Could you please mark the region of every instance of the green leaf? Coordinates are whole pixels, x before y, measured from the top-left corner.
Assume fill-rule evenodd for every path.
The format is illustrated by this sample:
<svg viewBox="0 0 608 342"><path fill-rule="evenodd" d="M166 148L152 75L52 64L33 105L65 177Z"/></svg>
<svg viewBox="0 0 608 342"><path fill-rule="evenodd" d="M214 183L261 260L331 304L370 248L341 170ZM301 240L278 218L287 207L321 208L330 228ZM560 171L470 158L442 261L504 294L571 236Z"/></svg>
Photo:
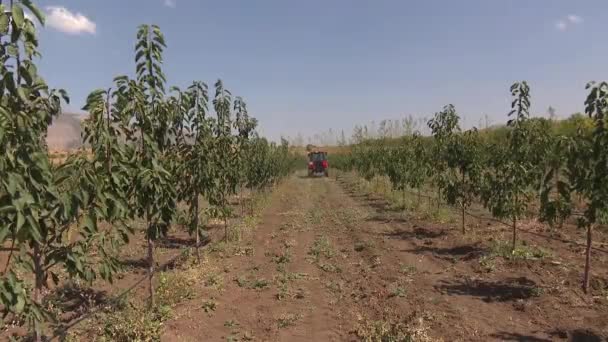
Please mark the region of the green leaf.
<svg viewBox="0 0 608 342"><path fill-rule="evenodd" d="M14 310L16 313L20 313L23 312L26 303L25 302L25 298L24 300L23 296L19 295L17 298L17 302L15 305Z"/></svg>
<svg viewBox="0 0 608 342"><path fill-rule="evenodd" d="M8 235L10 231L9 226L7 225L3 225L1 229L0 227L0 243L3 243Z"/></svg>
<svg viewBox="0 0 608 342"><path fill-rule="evenodd" d="M40 24L44 25L45 23L45 16L43 12L35 5L33 4L31 0L21 0L22 4L32 12L32 13L40 23Z"/></svg>
<svg viewBox="0 0 608 342"><path fill-rule="evenodd" d="M0 13L0 35L5 35L8 33L9 25L9 18L7 14L5 13Z"/></svg>
<svg viewBox="0 0 608 342"><path fill-rule="evenodd" d="M8 55L13 56L18 56L19 52L19 50L16 44L8 44L10 45L6 46L6 51Z"/></svg>
<svg viewBox="0 0 608 342"><path fill-rule="evenodd" d="M22 28L23 26L25 17L24 16L24 12L20 5L18 3L14 3L12 7L12 17L15 23L18 28Z"/></svg>
<svg viewBox="0 0 608 342"><path fill-rule="evenodd" d="M92 233L96 231L96 225L91 215L86 215L84 218L83 227L86 228L87 231Z"/></svg>
<svg viewBox="0 0 608 342"><path fill-rule="evenodd" d="M21 211L18 211L17 214L16 230L19 230L24 225L26 220Z"/></svg>

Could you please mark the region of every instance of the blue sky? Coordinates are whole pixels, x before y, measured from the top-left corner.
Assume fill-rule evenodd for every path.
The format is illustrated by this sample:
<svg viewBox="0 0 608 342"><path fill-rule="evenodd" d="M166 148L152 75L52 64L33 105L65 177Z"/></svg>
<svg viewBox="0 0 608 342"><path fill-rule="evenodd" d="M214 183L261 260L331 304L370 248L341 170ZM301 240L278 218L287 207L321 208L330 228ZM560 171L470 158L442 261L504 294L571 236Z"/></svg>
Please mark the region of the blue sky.
<svg viewBox="0 0 608 342"><path fill-rule="evenodd" d="M400 1L396 0L220 0L42 0L36 2L50 14L49 21L41 34L42 53L41 69L50 86L68 89L74 107L81 107L90 90L109 86L113 77L134 70L133 51L136 27L142 23L158 23L167 38L165 69L170 85L186 86L193 80L202 80L211 85L220 77L233 93L244 97L252 114L259 119L263 133L273 138L283 135L312 135L330 127L350 133L354 125L376 120L401 118L407 114L428 117L448 103L454 104L468 126L475 125L487 114L493 123L505 122L510 103L508 88L514 81L526 79L531 85L534 114L545 114L549 105L556 107L559 117L583 110L586 81L607 79L605 25L608 20L608 1L602 0L457 0Z"/></svg>

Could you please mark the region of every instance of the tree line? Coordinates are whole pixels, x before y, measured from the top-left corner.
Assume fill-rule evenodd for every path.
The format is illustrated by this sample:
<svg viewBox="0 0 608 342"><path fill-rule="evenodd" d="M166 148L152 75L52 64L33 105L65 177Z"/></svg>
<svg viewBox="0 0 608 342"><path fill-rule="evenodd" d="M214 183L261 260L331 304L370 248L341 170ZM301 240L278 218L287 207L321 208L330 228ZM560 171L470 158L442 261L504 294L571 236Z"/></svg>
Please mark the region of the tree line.
<svg viewBox="0 0 608 342"><path fill-rule="evenodd" d="M83 108L90 114L83 124L82 142L89 149L71 155L60 165L51 164L45 138L49 126L61 112L62 105L70 101L66 91L49 87L38 72L35 61L40 55L35 21L44 24L44 14L29 0L15 0L6 5L0 0L0 148L3 152L0 156L0 243L10 246L10 254L0 277L0 307L3 317L26 325L39 341L47 323L56 319L44 304L51 287L66 279L81 279L90 283L99 278L111 282L121 266L117 256L118 249L134 237L133 221L144 221L147 249L149 303L154 306L154 251L156 242L166 236L170 227L175 223L178 203L184 203L187 209L186 227L196 239L196 257L201 259L198 251L203 231L200 217L204 215L221 219L226 227L231 210L228 199L244 188L256 191L268 188L291 172L299 161L284 139L278 144L268 141L256 132L257 120L249 114L244 99L232 95L220 79L214 84L212 95L204 82L195 81L184 89L167 86L162 66L166 43L160 28L154 25L143 25L137 30L135 52L135 77L117 76L111 88L91 91Z"/></svg>
<svg viewBox="0 0 608 342"><path fill-rule="evenodd" d="M512 84L510 90L512 101L507 123L504 127L480 130L476 128L464 130L460 126L460 117L453 105L447 105L426 123L431 135L423 135L418 132L396 139L364 139L359 143L350 146L350 152L331 156L332 166L344 170L354 170L368 181L382 175L389 178L393 188L399 190L412 190L418 194L431 188L439 199L460 209L462 213L461 232L466 233L465 213L473 203L480 203L497 219L508 221L512 232L512 251L517 247L519 222L534 210L534 215L554 228L559 228L570 218L575 219L579 228L585 229L587 238L583 282L583 288L586 292L589 285L593 229L608 218L608 137L607 131L608 97L608 83L590 82L587 86L589 94L584 103L586 116L579 114L562 121L530 117L531 92L526 81Z"/></svg>

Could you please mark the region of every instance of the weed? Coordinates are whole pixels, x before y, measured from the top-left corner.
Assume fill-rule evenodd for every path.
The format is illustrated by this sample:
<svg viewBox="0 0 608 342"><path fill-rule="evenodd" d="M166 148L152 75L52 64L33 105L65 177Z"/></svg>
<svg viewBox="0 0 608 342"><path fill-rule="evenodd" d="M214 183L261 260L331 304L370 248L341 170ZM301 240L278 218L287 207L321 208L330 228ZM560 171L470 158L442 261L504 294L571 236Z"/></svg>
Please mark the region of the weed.
<svg viewBox="0 0 608 342"><path fill-rule="evenodd" d="M269 282L267 280L263 279L257 279L251 284L250 288L255 289L264 289L268 287L269 286Z"/></svg>
<svg viewBox="0 0 608 342"><path fill-rule="evenodd" d="M342 293L344 289L344 281L328 281L330 282L326 283L326 287L331 291L335 293Z"/></svg>
<svg viewBox="0 0 608 342"><path fill-rule="evenodd" d="M234 279L238 286L241 287L247 287L248 283L247 279L246 279L243 277L238 277Z"/></svg>
<svg viewBox="0 0 608 342"><path fill-rule="evenodd" d="M342 269L337 266L333 264L325 263L320 263L319 266L320 269L326 272L335 273L341 273Z"/></svg>
<svg viewBox="0 0 608 342"><path fill-rule="evenodd" d="M204 285L207 287L210 287L217 288L221 287L222 279L222 277L218 274L211 274L213 275L209 275L205 281Z"/></svg>
<svg viewBox="0 0 608 342"><path fill-rule="evenodd" d="M287 276L288 280L293 281L293 280L308 279L309 277L309 275L305 273L288 273Z"/></svg>
<svg viewBox="0 0 608 342"><path fill-rule="evenodd" d="M263 278L252 281L249 280L244 277L238 277L233 280L236 282L239 287L251 289L264 289L268 287L269 286L269 282Z"/></svg>
<svg viewBox="0 0 608 342"><path fill-rule="evenodd" d="M389 297L405 297L407 292L406 289L400 286L397 286L389 295Z"/></svg>
<svg viewBox="0 0 608 342"><path fill-rule="evenodd" d="M489 256L482 256L479 260L479 264L481 268L484 272L489 273L494 271L496 267L495 260L493 257Z"/></svg>
<svg viewBox="0 0 608 342"><path fill-rule="evenodd" d="M159 341L162 333L163 322L170 318L170 308L166 306L157 306L152 311L144 307L130 305L123 310L117 311L99 316L98 319L104 323L100 336L102 341L115 341L119 342L140 341Z"/></svg>
<svg viewBox="0 0 608 342"><path fill-rule="evenodd" d="M285 264L291 262L291 254L290 254L288 249L286 249L282 254L276 255L273 257L273 261L278 264Z"/></svg>
<svg viewBox="0 0 608 342"><path fill-rule="evenodd" d="M237 321L233 320L227 320L226 322L225 320L224 326L230 328L238 327L239 325L239 323Z"/></svg>
<svg viewBox="0 0 608 342"><path fill-rule="evenodd" d="M279 291L276 296L277 300L281 301L289 297L290 297L290 295L288 285L286 282L281 282L279 285Z"/></svg>
<svg viewBox="0 0 608 342"><path fill-rule="evenodd" d="M531 295L534 297L539 297L544 293L544 289L539 287L535 287L531 288Z"/></svg>
<svg viewBox="0 0 608 342"><path fill-rule="evenodd" d="M522 245L516 247L513 251L510 243L505 242L501 241L496 241L491 246L489 255L494 257L498 256L508 260L536 260L545 258L549 255L546 251L532 246Z"/></svg>
<svg viewBox="0 0 608 342"><path fill-rule="evenodd" d="M366 321L358 326L355 332L360 339L361 340L367 342L398 342L431 341L431 339L428 335L428 328L422 319L420 319L413 322L406 323L383 321Z"/></svg>
<svg viewBox="0 0 608 342"><path fill-rule="evenodd" d="M314 241L312 246L311 246L308 254L312 256L315 262L318 262L320 257L323 256L327 258L332 258L335 254L328 239L324 236L320 236Z"/></svg>
<svg viewBox="0 0 608 342"><path fill-rule="evenodd" d="M237 256L252 256L254 253L254 249L252 246L248 246L246 247L236 247L235 250L234 255Z"/></svg>
<svg viewBox="0 0 608 342"><path fill-rule="evenodd" d="M405 275L409 276L413 275L417 273L417 268L413 265L400 264L400 272Z"/></svg>
<svg viewBox="0 0 608 342"><path fill-rule="evenodd" d="M283 315L277 319L277 324L280 329L295 325L296 322L302 318L301 314L294 314L291 313Z"/></svg>
<svg viewBox="0 0 608 342"><path fill-rule="evenodd" d="M354 245L354 250L358 252L361 252L369 247L369 244L366 242L356 242Z"/></svg>
<svg viewBox="0 0 608 342"><path fill-rule="evenodd" d="M372 257L370 261L371 263L371 267L374 268L381 265L381 259L379 255L376 255Z"/></svg>
<svg viewBox="0 0 608 342"><path fill-rule="evenodd" d="M296 241L294 240L286 240L282 242L284 243L283 244L284 248L288 250L293 247L296 246Z"/></svg>
<svg viewBox="0 0 608 342"><path fill-rule="evenodd" d="M159 276L159 283L156 292L159 304L164 305L173 306L185 300L192 299L194 295L192 287L194 280L189 278L185 272L162 272Z"/></svg>
<svg viewBox="0 0 608 342"><path fill-rule="evenodd" d="M202 307L205 312L208 313L215 311L217 307L217 303L212 299L210 300L204 301Z"/></svg>
<svg viewBox="0 0 608 342"><path fill-rule="evenodd" d="M323 212L317 208L314 209L309 211L306 216L305 219L306 223L310 225L320 225L323 221Z"/></svg>
<svg viewBox="0 0 608 342"><path fill-rule="evenodd" d="M244 332L241 338L238 334L234 335L236 334L231 335L226 338L226 341L231 342L249 341L253 341L253 334L250 332Z"/></svg>

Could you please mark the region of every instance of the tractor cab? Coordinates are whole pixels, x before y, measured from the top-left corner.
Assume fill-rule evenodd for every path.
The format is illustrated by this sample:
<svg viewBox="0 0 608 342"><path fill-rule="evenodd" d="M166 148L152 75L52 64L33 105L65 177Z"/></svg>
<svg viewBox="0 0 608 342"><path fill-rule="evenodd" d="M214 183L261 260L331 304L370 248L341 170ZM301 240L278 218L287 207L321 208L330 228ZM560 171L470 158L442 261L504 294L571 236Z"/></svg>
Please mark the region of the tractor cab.
<svg viewBox="0 0 608 342"><path fill-rule="evenodd" d="M328 177L328 166L329 168L327 157L327 152L323 151L312 151L308 153L308 176L323 176Z"/></svg>

